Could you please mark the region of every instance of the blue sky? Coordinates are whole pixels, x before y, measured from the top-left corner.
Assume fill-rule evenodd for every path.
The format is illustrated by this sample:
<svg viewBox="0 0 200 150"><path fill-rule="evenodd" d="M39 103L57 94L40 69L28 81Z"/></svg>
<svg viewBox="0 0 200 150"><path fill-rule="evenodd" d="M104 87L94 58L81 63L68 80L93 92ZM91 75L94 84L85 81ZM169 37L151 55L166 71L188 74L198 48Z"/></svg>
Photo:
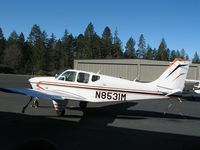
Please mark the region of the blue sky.
<svg viewBox="0 0 200 150"><path fill-rule="evenodd" d="M144 34L147 43L153 48L157 48L162 38L164 38L169 48L175 50L184 48L191 58L194 54L195 51L200 52L200 0L47 0L18 0L20 1L12 0L1 1L0 18L0 25L6 38L15 29L18 33L23 32L27 38L33 25L37 24L50 35L51 33L55 34L57 38L62 38L65 28L76 37L79 33L83 33L87 25L92 22L98 35L101 35L105 27L109 26L113 34L116 28L118 29L119 36L122 41L124 46L129 38L132 36L138 43L139 34Z"/></svg>

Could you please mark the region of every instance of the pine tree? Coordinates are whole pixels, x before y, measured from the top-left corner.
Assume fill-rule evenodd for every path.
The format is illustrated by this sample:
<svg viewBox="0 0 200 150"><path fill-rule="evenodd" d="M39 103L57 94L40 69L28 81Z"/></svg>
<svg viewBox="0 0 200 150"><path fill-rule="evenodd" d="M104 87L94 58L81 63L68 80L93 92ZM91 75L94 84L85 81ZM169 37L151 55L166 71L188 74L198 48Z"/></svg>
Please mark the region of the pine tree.
<svg viewBox="0 0 200 150"><path fill-rule="evenodd" d="M180 53L180 57L184 59L185 59L186 55L186 53L184 49L181 49Z"/></svg>
<svg viewBox="0 0 200 150"><path fill-rule="evenodd" d="M193 63L200 63L200 59L198 54L197 51L196 51L192 60Z"/></svg>
<svg viewBox="0 0 200 150"><path fill-rule="evenodd" d="M179 50L177 50L176 53L176 57L179 58L181 57L181 55Z"/></svg>
<svg viewBox="0 0 200 150"><path fill-rule="evenodd" d="M69 65L68 66L69 55L68 55L70 50L69 49L68 41L69 37L69 33L68 33L67 29L65 29L64 34L61 41L62 46L60 50L60 69L67 69Z"/></svg>
<svg viewBox="0 0 200 150"><path fill-rule="evenodd" d="M118 31L116 28L114 35L114 40L112 52L112 57L115 58L121 58L122 56L122 43L119 37L118 36Z"/></svg>
<svg viewBox="0 0 200 150"><path fill-rule="evenodd" d="M159 60L169 60L169 48L168 50L167 45L163 37L162 39L157 52L157 56L156 59Z"/></svg>
<svg viewBox="0 0 200 150"><path fill-rule="evenodd" d="M8 42L5 49L3 63L13 69L14 69L17 73L20 68L22 57L22 51L19 46L18 39L19 36L18 35L16 32L17 31L13 31L10 35L8 39Z"/></svg>
<svg viewBox="0 0 200 150"><path fill-rule="evenodd" d="M26 43L24 35L21 31L20 35L19 33L18 44L21 51L22 55L21 59L20 64L19 72L21 73L25 73L29 72L30 58L30 49L27 42Z"/></svg>
<svg viewBox="0 0 200 150"><path fill-rule="evenodd" d="M84 51L85 55L84 58L92 58L94 57L93 46L92 48L93 44L92 41L94 36L95 36L96 33L95 33L93 24L90 22L86 28L85 33L84 31L85 44Z"/></svg>
<svg viewBox="0 0 200 150"><path fill-rule="evenodd" d="M89 39L91 39L95 34L94 27L92 23L90 22L86 28L85 33L84 31L84 36Z"/></svg>
<svg viewBox="0 0 200 150"><path fill-rule="evenodd" d="M151 59L156 60L157 53L157 49L155 47L152 52L152 54L153 58Z"/></svg>
<svg viewBox="0 0 200 150"><path fill-rule="evenodd" d="M85 57L84 54L85 56L84 52L85 44L85 39L83 35L84 34L81 34L76 38L75 42L75 46L76 44L75 49L75 58L77 59L81 59Z"/></svg>
<svg viewBox="0 0 200 150"><path fill-rule="evenodd" d="M154 58L153 50L150 46L149 44L147 47L147 51L145 57L145 59L153 60Z"/></svg>
<svg viewBox="0 0 200 150"><path fill-rule="evenodd" d="M137 58L142 59L145 57L146 49L146 44L145 39L142 33L139 38L138 47L138 48L136 52Z"/></svg>
<svg viewBox="0 0 200 150"><path fill-rule="evenodd" d="M135 42L133 38L131 37L130 37L126 44L125 49L124 57L127 58L136 58L135 51L135 47L134 49L135 43Z"/></svg>
<svg viewBox="0 0 200 150"><path fill-rule="evenodd" d="M31 49L31 54L30 59L31 57L31 63L32 73L43 73L43 72L46 68L46 57L45 59L47 44L47 33L44 31L42 32L39 26L35 24L32 28L28 38L28 42Z"/></svg>
<svg viewBox="0 0 200 150"><path fill-rule="evenodd" d="M6 38L5 40L4 35L2 30L0 27L0 63L2 63L4 50L5 50L6 42Z"/></svg>
<svg viewBox="0 0 200 150"><path fill-rule="evenodd" d="M93 57L91 58L98 59L96 58L101 58L102 54L101 53L101 49L102 45L101 42L101 38L96 34L95 34L92 39L92 49Z"/></svg>
<svg viewBox="0 0 200 150"><path fill-rule="evenodd" d="M102 39L101 54L101 58L111 58L112 50L112 35L111 31L109 27L105 27L105 28L102 35Z"/></svg>
<svg viewBox="0 0 200 150"><path fill-rule="evenodd" d="M57 71L61 71L62 69L62 71L66 69L67 68L62 68L61 64L63 64L61 62L63 58L62 51L62 43L60 39L58 40L57 40L55 48L55 57L54 58L55 64L54 64L56 72Z"/></svg>
<svg viewBox="0 0 200 150"><path fill-rule="evenodd" d="M55 60L56 62L55 58L56 48L55 50L56 46L56 38L54 34L52 33L49 40L48 40L46 56L46 65L47 69L46 67L47 72L51 72L55 73L56 69L55 71L55 62L56 64Z"/></svg>
<svg viewBox="0 0 200 150"><path fill-rule="evenodd" d="M169 60L172 61L176 58L177 58L177 54L175 50L172 50L170 54L170 56Z"/></svg>

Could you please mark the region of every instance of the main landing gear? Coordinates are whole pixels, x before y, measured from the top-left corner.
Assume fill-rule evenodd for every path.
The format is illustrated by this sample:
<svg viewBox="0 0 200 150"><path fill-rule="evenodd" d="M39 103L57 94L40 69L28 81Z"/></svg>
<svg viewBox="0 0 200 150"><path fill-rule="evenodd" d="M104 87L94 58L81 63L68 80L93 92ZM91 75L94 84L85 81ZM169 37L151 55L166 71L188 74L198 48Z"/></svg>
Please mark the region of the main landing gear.
<svg viewBox="0 0 200 150"><path fill-rule="evenodd" d="M57 116L64 116L65 112L66 106L68 102L67 100L61 101L53 100L53 104L56 111ZM25 113L25 111L29 104L33 101L33 105L31 105L31 106L36 108L40 106L39 105L38 98L36 97L30 97L30 99L26 105L22 108L22 113ZM83 110L87 108L87 102L83 101L82 101L80 102L79 103L79 107Z"/></svg>
<svg viewBox="0 0 200 150"><path fill-rule="evenodd" d="M56 111L57 116L62 117L63 115L64 117L65 111L66 113L65 108L67 104L67 101L66 103L62 101L58 102L59 101L53 101L54 107ZM79 107L83 110L87 108L87 102L82 101L79 103Z"/></svg>

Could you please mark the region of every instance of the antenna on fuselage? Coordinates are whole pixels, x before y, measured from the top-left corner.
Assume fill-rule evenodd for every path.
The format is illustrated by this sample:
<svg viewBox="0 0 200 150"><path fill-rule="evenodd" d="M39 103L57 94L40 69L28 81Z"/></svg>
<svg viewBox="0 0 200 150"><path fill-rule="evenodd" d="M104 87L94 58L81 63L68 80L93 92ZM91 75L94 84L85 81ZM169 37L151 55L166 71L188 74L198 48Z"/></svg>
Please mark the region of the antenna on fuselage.
<svg viewBox="0 0 200 150"><path fill-rule="evenodd" d="M100 73L103 69L103 67L101 66L97 73L97 74L101 74Z"/></svg>
<svg viewBox="0 0 200 150"><path fill-rule="evenodd" d="M133 81L135 81L133 82L139 81L140 77L140 72Z"/></svg>

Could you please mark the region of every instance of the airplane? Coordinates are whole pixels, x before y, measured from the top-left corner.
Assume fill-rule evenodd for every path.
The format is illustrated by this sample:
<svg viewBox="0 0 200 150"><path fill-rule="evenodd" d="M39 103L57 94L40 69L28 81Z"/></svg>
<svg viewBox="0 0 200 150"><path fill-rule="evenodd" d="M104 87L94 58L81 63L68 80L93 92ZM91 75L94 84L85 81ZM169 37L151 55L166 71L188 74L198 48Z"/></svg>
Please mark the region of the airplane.
<svg viewBox="0 0 200 150"><path fill-rule="evenodd" d="M26 105L22 108L22 113L24 113L27 107L34 99L38 99L40 98L44 99L51 100L58 116L63 116L65 113L65 109L67 104L69 100L79 101L79 105L81 109L85 109L88 102L98 103L103 102L118 102L116 101L124 102L136 100L157 99L165 99L170 97L170 96L183 91L185 80L189 69L190 61L187 61L180 58L176 58L163 73L159 78L154 81L146 83L139 82L135 80L133 81L125 79L104 75L97 73L71 69L65 71L59 75L55 77L35 77L28 80L33 88L0 88L0 91L25 95L30 97L30 99Z"/></svg>
<svg viewBox="0 0 200 150"><path fill-rule="evenodd" d="M200 80L186 79L186 82L191 83L195 84L194 85L191 93L194 94L198 94L196 95L200 94Z"/></svg>

